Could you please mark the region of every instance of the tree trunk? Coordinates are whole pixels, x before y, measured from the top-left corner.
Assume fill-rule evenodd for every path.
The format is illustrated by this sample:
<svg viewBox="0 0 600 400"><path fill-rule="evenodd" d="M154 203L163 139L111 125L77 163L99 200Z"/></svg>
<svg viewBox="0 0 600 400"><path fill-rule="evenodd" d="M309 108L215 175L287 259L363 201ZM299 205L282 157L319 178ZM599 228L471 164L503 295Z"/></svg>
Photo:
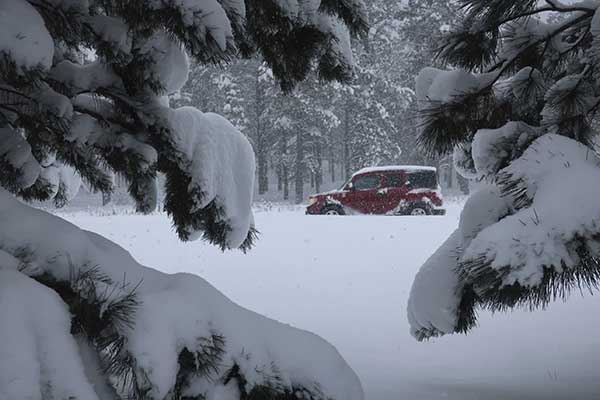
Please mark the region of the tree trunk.
<svg viewBox="0 0 600 400"><path fill-rule="evenodd" d="M331 129L329 133L329 139L327 145L328 164L329 172L331 178L331 182L335 182L336 175L335 174L335 130Z"/></svg>
<svg viewBox="0 0 600 400"><path fill-rule="evenodd" d="M268 167L266 153L265 151L258 153L257 158L257 162L259 194L263 194L268 192L269 188L268 187Z"/></svg>
<svg viewBox="0 0 600 400"><path fill-rule="evenodd" d="M261 118L264 106L263 102L264 98L260 81L260 70L257 65L256 71L255 90L255 109L256 147L258 182L258 193L261 194L268 192L268 174L267 151L267 145L268 145L263 127Z"/></svg>
<svg viewBox="0 0 600 400"><path fill-rule="evenodd" d="M278 192L281 192L283 188L283 169L282 165L279 165L277 168L277 186Z"/></svg>
<svg viewBox="0 0 600 400"><path fill-rule="evenodd" d="M334 156L332 156L329 161L329 167L331 182L335 182L336 178L335 169L335 163L333 157Z"/></svg>
<svg viewBox="0 0 600 400"><path fill-rule="evenodd" d="M350 127L350 122L351 117L350 112L350 106L347 101L345 105L344 114L344 120L342 136L343 154L343 168L344 180L349 179L351 173L350 146L350 140L351 136Z"/></svg>
<svg viewBox="0 0 600 400"><path fill-rule="evenodd" d="M283 165L283 192L284 190L283 196L284 200L289 200L289 172L287 166Z"/></svg>
<svg viewBox="0 0 600 400"><path fill-rule="evenodd" d="M315 152L315 156L317 160L317 167L315 173L315 189L318 194L321 190L321 186L323 179L322 162L322 147L320 141L316 146Z"/></svg>
<svg viewBox="0 0 600 400"><path fill-rule="evenodd" d="M298 204L302 203L304 199L304 149L304 133L300 130L298 130L296 138L296 144L295 171L295 203Z"/></svg>
<svg viewBox="0 0 600 400"><path fill-rule="evenodd" d="M459 174L457 174L457 178L458 184L463 194L469 194L470 192L469 185L469 181L463 177Z"/></svg>
<svg viewBox="0 0 600 400"><path fill-rule="evenodd" d="M112 195L111 194L110 192L102 192L102 206L107 206L109 203L110 205Z"/></svg>

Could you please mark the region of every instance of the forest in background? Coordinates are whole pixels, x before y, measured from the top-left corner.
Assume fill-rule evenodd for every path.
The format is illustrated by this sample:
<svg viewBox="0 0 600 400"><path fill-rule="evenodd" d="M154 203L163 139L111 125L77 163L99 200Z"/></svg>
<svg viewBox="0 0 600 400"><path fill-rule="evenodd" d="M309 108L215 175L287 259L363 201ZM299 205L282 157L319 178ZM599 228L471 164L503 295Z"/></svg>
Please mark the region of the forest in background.
<svg viewBox="0 0 600 400"><path fill-rule="evenodd" d="M284 93L268 68L260 59L245 60L228 65L193 65L187 85L170 100L173 106L194 106L205 112L222 114L250 139L255 151L257 163L257 199L286 200L302 203L308 194L337 186L361 167L394 164L434 165L439 168L443 187L458 190L461 183L452 166L452 159L429 159L416 147L416 103L414 79L420 69L432 64L436 37L455 22L457 14L451 2L440 0L401 1L373 0L367 7L370 29L367 37L352 43L356 66L354 80L348 85L321 82L317 75L302 83L290 93Z"/></svg>

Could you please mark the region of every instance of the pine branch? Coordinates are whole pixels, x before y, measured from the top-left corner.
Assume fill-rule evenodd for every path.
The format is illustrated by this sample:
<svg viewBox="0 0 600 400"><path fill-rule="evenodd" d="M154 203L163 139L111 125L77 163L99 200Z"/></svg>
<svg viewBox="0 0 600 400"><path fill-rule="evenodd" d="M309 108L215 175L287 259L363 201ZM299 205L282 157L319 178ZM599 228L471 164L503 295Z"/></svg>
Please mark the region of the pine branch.
<svg viewBox="0 0 600 400"><path fill-rule="evenodd" d="M86 265L79 267L71 264L69 280L64 281L58 280L49 273L32 277L40 283L56 291L68 306L72 315L71 328L71 333L75 335L81 335L89 341L100 357L103 372L114 378L113 383L117 382L121 384L124 391L129 391L134 398L142 398L149 389L148 383L139 381L142 372L137 370L135 358L127 351L127 331L133 328L135 313L140 304L136 294L141 282L133 286L125 281L118 285L102 272L99 267Z"/></svg>
<svg viewBox="0 0 600 400"><path fill-rule="evenodd" d="M477 130L486 127L494 127L490 117L500 121L504 115L496 105L496 100L492 91L479 91L456 96L449 102L433 101L429 100L422 104L420 110L419 135L417 139L417 144L431 156L446 154L450 153L456 146L471 139Z"/></svg>
<svg viewBox="0 0 600 400"><path fill-rule="evenodd" d="M496 59L496 49L498 45L499 32L491 30L485 31L473 31L467 26L461 26L442 37L442 42L437 48L434 53L435 59L443 61L445 63L463 68L469 71L473 71L488 65Z"/></svg>
<svg viewBox="0 0 600 400"><path fill-rule="evenodd" d="M523 17L519 14L510 16L505 20L488 24L483 23L480 30L474 29L470 25L447 35L446 42L439 47L437 51L438 57L448 63L463 66L469 70L479 68L488 72L497 72L497 78L489 83L491 88L512 66L522 56L541 44L548 43L554 38L584 21L591 19L594 11L586 8L582 14L568 20L549 33L531 42L527 42L517 53L508 58L500 59L494 64L486 68L486 63L497 57L491 45L497 36L499 27ZM476 9L479 13L484 5L480 4ZM467 18L468 24L474 24L473 20ZM506 11L495 11L491 14L501 13ZM480 0L488 6L487 1ZM486 87L482 91L490 88Z"/></svg>
<svg viewBox="0 0 600 400"><path fill-rule="evenodd" d="M178 359L179 367L175 384L169 395L169 400L188 400L189 398L183 394L189 388L194 378L201 378L205 380L215 380L219 378L219 374L222 369L223 356L225 351L226 342L224 336L217 334L213 334L209 337L202 337L198 339L198 349L191 350L185 347L179 354Z"/></svg>
<svg viewBox="0 0 600 400"><path fill-rule="evenodd" d="M294 384L291 387L284 385L282 380L277 374L277 368L275 364L270 368L275 371L275 375L267 376L264 384L252 386L249 385L239 366L235 363L224 376L223 381L223 385L227 385L234 380L240 392L240 400L330 400L325 397L321 389L319 384L315 382L311 387Z"/></svg>
<svg viewBox="0 0 600 400"><path fill-rule="evenodd" d="M591 253L586 244L588 239L577 237L568 243L567 247L571 249L579 261L574 267L563 265L559 267L551 266L543 266L543 278L540 283L534 286L524 286L518 283L510 284L505 284L505 278L512 272L512 268L508 266L501 268L491 266L492 261L483 256L459 264L458 271L461 281L472 286L474 291L477 295L477 302L479 306L491 311L504 311L517 307L524 307L530 310L544 308L551 302L558 300L566 300L574 290L582 292L586 291L591 294L600 287L600 259ZM596 242L599 237L591 240Z"/></svg>
<svg viewBox="0 0 600 400"><path fill-rule="evenodd" d="M339 17L348 27L353 35L360 37L366 35L368 31L368 23L365 9L362 3L352 0L321 0L319 11Z"/></svg>

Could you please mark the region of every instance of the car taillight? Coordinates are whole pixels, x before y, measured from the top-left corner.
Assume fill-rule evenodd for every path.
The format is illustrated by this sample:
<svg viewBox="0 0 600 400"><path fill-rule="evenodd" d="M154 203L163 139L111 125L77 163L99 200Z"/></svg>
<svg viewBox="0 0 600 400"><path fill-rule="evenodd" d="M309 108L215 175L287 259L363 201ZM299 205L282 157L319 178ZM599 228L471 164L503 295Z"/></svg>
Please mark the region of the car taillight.
<svg viewBox="0 0 600 400"><path fill-rule="evenodd" d="M440 188L438 186L438 189L433 192L434 194L432 201L433 202L435 206L439 207L443 205L443 196Z"/></svg>

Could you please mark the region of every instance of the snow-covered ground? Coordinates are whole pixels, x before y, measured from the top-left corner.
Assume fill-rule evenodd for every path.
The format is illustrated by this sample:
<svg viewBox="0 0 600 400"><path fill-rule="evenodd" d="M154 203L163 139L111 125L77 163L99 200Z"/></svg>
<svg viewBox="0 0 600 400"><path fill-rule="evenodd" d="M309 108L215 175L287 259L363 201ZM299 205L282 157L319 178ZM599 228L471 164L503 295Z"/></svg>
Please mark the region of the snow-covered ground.
<svg viewBox="0 0 600 400"><path fill-rule="evenodd" d="M530 313L525 311L481 316L480 326L467 336L454 335L422 343L416 342L409 334L406 312L406 303L413 278L421 264L456 227L461 206L451 205L447 217L305 216L302 211L276 207L270 210L256 210L256 224L262 235L256 248L246 255L239 252L222 253L216 248L197 242L179 243L166 216L158 214L149 216L123 215L102 216L83 213L65 214L66 218L83 228L102 234L122 245L144 264L169 272L191 272L202 276L239 304L268 316L317 333L335 345L361 377L368 400L502 399L509 400L600 399L600 296L574 294L568 303L554 303L547 310Z"/></svg>

